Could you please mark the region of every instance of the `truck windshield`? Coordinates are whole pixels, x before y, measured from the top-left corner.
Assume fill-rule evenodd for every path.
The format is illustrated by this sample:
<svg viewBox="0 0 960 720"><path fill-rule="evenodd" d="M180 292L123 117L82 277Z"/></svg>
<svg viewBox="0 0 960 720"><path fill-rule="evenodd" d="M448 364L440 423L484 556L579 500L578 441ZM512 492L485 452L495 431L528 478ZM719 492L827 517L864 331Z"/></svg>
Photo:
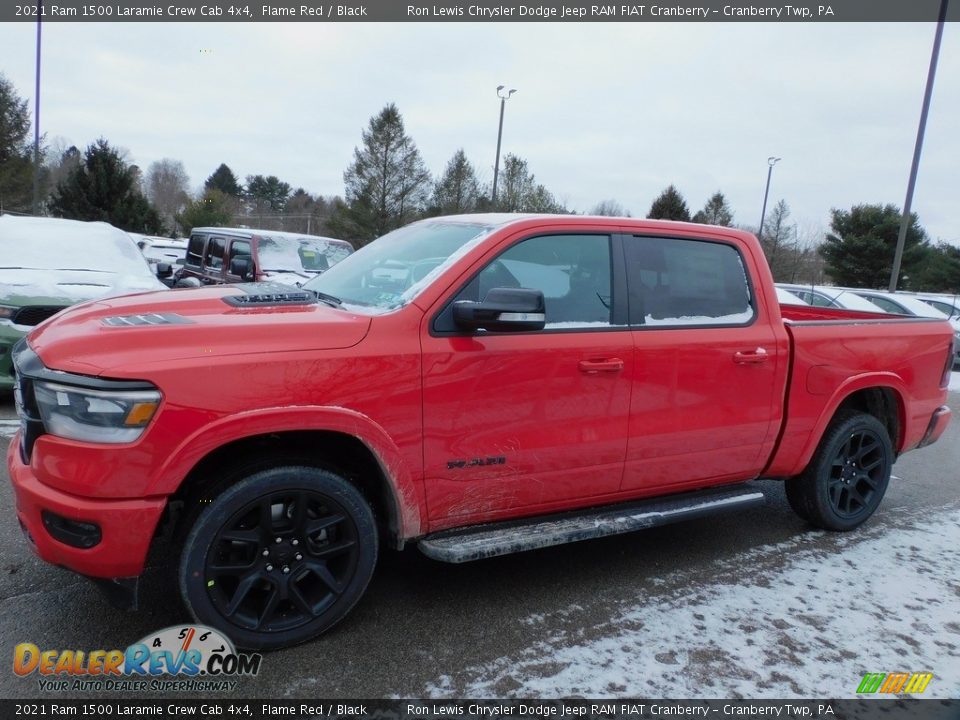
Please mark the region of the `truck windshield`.
<svg viewBox="0 0 960 720"><path fill-rule="evenodd" d="M275 236L277 237L261 237L259 244L259 256L264 271L321 272L345 258L350 252L350 247L345 244L333 242L317 237L302 237L296 238Z"/></svg>
<svg viewBox="0 0 960 720"><path fill-rule="evenodd" d="M382 312L399 307L407 303L439 274L488 234L492 228L484 225L435 221L424 221L388 233L349 256L326 272L304 284L304 288L338 298L345 304Z"/></svg>

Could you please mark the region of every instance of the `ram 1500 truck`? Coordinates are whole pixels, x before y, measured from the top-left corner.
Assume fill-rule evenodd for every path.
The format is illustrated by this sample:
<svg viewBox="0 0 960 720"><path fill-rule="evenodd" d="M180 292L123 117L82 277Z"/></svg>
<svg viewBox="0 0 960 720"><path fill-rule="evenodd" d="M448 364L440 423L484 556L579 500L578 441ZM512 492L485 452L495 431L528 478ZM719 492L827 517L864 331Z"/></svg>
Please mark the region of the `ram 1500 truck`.
<svg viewBox="0 0 960 720"><path fill-rule="evenodd" d="M300 288L258 283L134 295L85 303L37 327L16 349L17 402L23 425L7 453L20 524L39 557L98 580L131 599L148 557L172 561L185 607L198 622L223 630L242 647L268 649L306 641L332 626L360 599L381 551L414 543L432 559L459 562L605 535L744 506L763 500L749 479L783 478L791 507L815 527L850 531L871 516L882 499L898 454L935 442L950 421L946 399L954 336L946 321L777 304L773 281L756 238L740 230L683 223L568 216L475 215L424 220L387 234Z"/></svg>

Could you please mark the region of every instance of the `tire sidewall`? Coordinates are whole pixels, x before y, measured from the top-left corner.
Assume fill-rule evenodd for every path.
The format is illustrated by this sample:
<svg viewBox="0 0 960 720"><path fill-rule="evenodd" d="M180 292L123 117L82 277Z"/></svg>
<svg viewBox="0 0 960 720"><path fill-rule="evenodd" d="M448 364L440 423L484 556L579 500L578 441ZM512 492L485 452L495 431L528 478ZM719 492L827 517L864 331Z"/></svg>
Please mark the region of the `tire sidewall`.
<svg viewBox="0 0 960 720"><path fill-rule="evenodd" d="M230 487L213 499L199 515L186 537L180 556L179 583L182 600L195 621L222 631L239 647L256 650L271 650L307 642L330 628L349 612L364 592L375 567L378 551L377 529L372 510L358 489L343 478L329 471L314 467L296 466L274 468L257 472ZM246 505L264 495L285 490L305 490L323 494L340 505L348 514L356 530L359 549L355 570L344 591L330 608L319 617L304 625L290 630L274 632L257 632L238 627L224 618L216 608L207 591L205 573L207 556L216 535L229 520Z"/></svg>

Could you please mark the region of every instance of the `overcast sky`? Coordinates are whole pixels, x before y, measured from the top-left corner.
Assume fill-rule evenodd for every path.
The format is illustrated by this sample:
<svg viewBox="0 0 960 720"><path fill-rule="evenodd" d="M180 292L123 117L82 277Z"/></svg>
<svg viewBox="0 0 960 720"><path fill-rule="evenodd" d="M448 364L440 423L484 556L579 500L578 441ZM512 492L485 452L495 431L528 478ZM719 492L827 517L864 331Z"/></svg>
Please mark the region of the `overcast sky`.
<svg viewBox="0 0 960 720"><path fill-rule="evenodd" d="M635 216L645 216L654 197L669 183L678 185L693 213L718 188L728 196L738 224L758 224L769 155L782 156L773 173L770 200L786 199L801 230L828 226L830 209L868 202L903 204L935 26L931 23L889 24L818 23L402 24L214 24L50 23L43 26L41 132L82 148L100 136L125 149L142 169L165 156L183 161L195 189L223 161L239 176L273 173L294 186L325 195L343 194L342 175L369 119L387 103L395 101L430 170L438 175L457 148L463 147L484 181L492 179L499 105L494 89L501 83L519 90L506 107L503 150L526 158L535 177L572 209L584 212L603 199L617 199ZM931 237L960 244L960 122L960 26L947 24L913 207ZM0 28L1 68L23 97L33 99L35 25L9 22Z"/></svg>

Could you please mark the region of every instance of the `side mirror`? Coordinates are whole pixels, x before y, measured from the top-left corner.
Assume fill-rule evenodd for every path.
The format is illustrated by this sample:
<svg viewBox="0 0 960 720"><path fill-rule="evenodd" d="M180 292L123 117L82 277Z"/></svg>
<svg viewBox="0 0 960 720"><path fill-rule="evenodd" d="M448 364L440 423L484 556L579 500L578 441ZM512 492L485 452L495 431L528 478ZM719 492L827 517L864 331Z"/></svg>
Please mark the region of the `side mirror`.
<svg viewBox="0 0 960 720"><path fill-rule="evenodd" d="M158 278L168 278L172 276L173 272L172 266L168 263L158 263L156 267L156 274Z"/></svg>
<svg viewBox="0 0 960 720"><path fill-rule="evenodd" d="M523 288L492 288L482 302L464 301L456 301L453 305L453 320L459 327L470 330L483 329L496 332L542 330L545 325L545 303L542 291Z"/></svg>
<svg viewBox="0 0 960 720"><path fill-rule="evenodd" d="M231 259L229 270L231 274L238 276L243 280L251 280L253 277L253 261L248 257L236 257Z"/></svg>

